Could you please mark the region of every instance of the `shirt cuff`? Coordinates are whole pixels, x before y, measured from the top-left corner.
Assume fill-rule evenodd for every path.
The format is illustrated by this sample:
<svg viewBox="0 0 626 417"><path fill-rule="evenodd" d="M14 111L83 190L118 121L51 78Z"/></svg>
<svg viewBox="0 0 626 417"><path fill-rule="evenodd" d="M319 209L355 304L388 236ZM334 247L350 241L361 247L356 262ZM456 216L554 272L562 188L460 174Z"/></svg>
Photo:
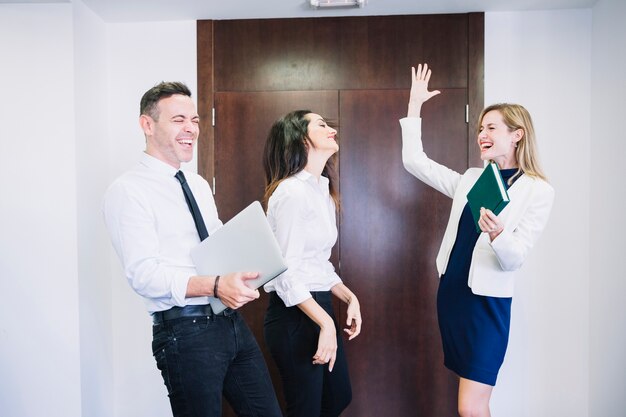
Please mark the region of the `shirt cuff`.
<svg viewBox="0 0 626 417"><path fill-rule="evenodd" d="M291 307L301 303L312 297L311 294L304 285L298 285L286 290L276 289L277 295L281 298L284 303L286 307Z"/></svg>
<svg viewBox="0 0 626 417"><path fill-rule="evenodd" d="M172 280L171 287L171 296L172 304L176 306L182 307L187 304L187 299L186 295L189 281L191 277L188 272L181 272Z"/></svg>
<svg viewBox="0 0 626 417"><path fill-rule="evenodd" d="M402 128L405 129L410 130L412 132L416 130L421 133L421 123L422 119L421 118L413 117L405 117L401 119L400 118L399 123L400 123Z"/></svg>

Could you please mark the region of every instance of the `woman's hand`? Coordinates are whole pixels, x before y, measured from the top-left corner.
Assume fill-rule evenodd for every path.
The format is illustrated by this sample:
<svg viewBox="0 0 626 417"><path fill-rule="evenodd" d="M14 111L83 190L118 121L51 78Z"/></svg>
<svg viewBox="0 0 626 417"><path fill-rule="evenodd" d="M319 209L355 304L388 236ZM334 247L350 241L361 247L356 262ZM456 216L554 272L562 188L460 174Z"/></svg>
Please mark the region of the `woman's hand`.
<svg viewBox="0 0 626 417"><path fill-rule="evenodd" d="M334 323L331 318L329 322L321 326L320 331L317 350L313 358L313 364L329 364L329 372L332 372L336 360L337 348L337 337Z"/></svg>
<svg viewBox="0 0 626 417"><path fill-rule="evenodd" d="M419 64L416 71L415 67L412 67L412 81L408 108L407 117L420 117L421 107L422 104L434 96L440 94L440 90L428 91L428 84L431 74L431 70L429 69L427 64Z"/></svg>
<svg viewBox="0 0 626 417"><path fill-rule="evenodd" d="M320 330L317 349L313 357L313 364L318 365L329 364L329 371L332 371L336 359L337 347L337 335L334 321L330 315L312 298L308 299L297 305L305 314L319 326Z"/></svg>
<svg viewBox="0 0 626 417"><path fill-rule="evenodd" d="M360 310L360 305L357 297L342 283L338 283L331 288L331 292L342 301L348 304L346 324L349 327L343 330L349 335L349 340L353 339L359 335L361 331L362 321Z"/></svg>
<svg viewBox="0 0 626 417"><path fill-rule="evenodd" d="M500 220L491 210L481 207L479 220L478 224L482 232L488 233L491 241L492 241L503 231L504 227L503 223Z"/></svg>
<svg viewBox="0 0 626 417"><path fill-rule="evenodd" d="M352 340L360 334L362 322L360 310L360 305L358 299L353 294L348 304L346 325L349 327L343 330L350 336L348 340Z"/></svg>

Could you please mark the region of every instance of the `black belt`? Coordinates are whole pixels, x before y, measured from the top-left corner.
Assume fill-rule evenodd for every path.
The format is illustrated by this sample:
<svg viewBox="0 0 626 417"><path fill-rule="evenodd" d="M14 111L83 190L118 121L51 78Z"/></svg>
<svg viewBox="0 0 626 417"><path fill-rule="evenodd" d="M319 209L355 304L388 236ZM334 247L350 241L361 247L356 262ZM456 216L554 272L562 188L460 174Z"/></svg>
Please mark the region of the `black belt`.
<svg viewBox="0 0 626 417"><path fill-rule="evenodd" d="M210 317L215 315L212 310L210 304L204 305L189 305L182 307L176 306L164 311L154 312L152 315L154 324L162 324L164 321L176 319L184 317L197 317L201 316ZM227 309L216 315L228 315L232 314L233 310L227 308Z"/></svg>

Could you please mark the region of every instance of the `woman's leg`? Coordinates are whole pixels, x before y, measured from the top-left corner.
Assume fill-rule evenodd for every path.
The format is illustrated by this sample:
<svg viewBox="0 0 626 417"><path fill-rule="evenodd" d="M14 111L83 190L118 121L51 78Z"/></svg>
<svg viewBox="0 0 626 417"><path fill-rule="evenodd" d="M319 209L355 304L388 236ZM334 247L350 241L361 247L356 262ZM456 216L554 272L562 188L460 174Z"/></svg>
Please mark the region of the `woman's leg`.
<svg viewBox="0 0 626 417"><path fill-rule="evenodd" d="M289 417L320 417L321 410L324 369L321 365L314 365L312 359L317 347L319 328L297 307L286 307L275 293L270 294L270 305L266 316L264 330L267 345L280 373L287 407L285 415Z"/></svg>
<svg viewBox="0 0 626 417"><path fill-rule="evenodd" d="M489 402L493 387L489 385L463 378L460 378L459 384L458 407L458 412L461 417L490 417Z"/></svg>
<svg viewBox="0 0 626 417"><path fill-rule="evenodd" d="M346 357L340 327L337 331L338 346L335 365L331 373L328 370L328 365L323 365L324 371L324 382L322 400L322 404L320 417L337 417L347 408L352 399L352 393Z"/></svg>

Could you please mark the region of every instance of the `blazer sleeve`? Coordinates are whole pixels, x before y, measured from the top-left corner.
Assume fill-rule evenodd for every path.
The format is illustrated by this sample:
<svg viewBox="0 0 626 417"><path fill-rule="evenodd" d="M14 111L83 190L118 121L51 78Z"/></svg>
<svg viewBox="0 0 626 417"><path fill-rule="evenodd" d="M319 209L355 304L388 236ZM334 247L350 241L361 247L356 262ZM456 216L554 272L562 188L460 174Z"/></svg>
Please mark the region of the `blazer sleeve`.
<svg viewBox="0 0 626 417"><path fill-rule="evenodd" d="M546 182L542 180L534 180L532 184L534 188L529 204L516 227L512 230L505 229L498 237L490 243L503 270L508 271L513 271L519 269L523 264L530 250L534 245L545 227L550 214L554 199L554 189Z"/></svg>
<svg viewBox="0 0 626 417"><path fill-rule="evenodd" d="M421 138L421 118L407 118L400 119L403 145L402 148L402 159L405 169L423 182L449 197L453 198L457 187L461 179L461 174L442 165L428 158L423 149Z"/></svg>

